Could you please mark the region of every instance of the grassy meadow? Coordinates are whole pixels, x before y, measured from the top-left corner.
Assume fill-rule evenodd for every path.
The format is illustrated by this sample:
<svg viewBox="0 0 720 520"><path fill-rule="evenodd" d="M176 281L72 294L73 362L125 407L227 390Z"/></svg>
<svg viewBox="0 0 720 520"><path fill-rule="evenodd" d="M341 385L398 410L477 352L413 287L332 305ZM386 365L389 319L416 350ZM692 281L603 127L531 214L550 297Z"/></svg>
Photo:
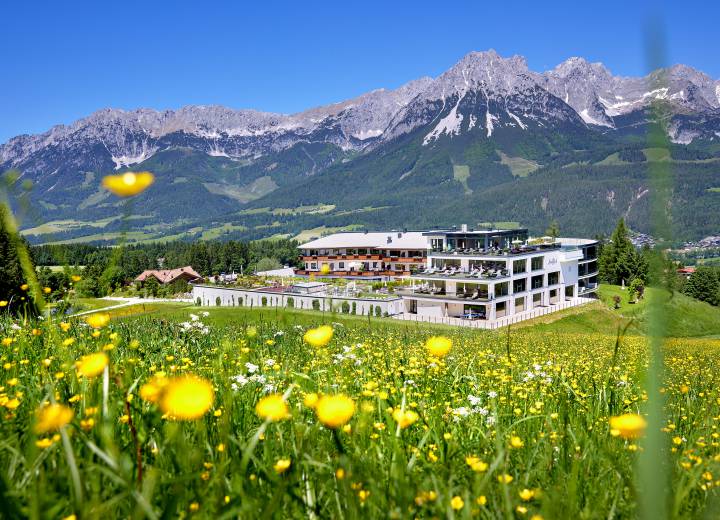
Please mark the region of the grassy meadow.
<svg viewBox="0 0 720 520"><path fill-rule="evenodd" d="M572 309L508 331L488 332L322 313L268 309L203 308L157 303L109 310L110 321L81 318L30 322L0 318L0 468L0 518L395 518L632 518L638 515L637 456L643 449L642 437L608 425L611 417L642 412L646 396L643 389L648 357L642 322L643 302L613 310L608 303L618 288L608 287L599 302L580 311ZM718 356L718 332L708 325L707 337L691 337L685 324L690 303L676 298L671 316L678 337L665 340L665 440L668 450L667 470L672 480L663 499L674 518L717 517L714 489L720 482ZM429 338L440 335L452 341L448 353L436 350ZM634 318L639 325L618 338L616 328ZM326 332L306 335L309 328L330 325L332 338ZM602 323L590 332L577 332L589 322ZM338 403L324 397L339 395L352 400ZM709 324L715 316L705 308Z"/></svg>

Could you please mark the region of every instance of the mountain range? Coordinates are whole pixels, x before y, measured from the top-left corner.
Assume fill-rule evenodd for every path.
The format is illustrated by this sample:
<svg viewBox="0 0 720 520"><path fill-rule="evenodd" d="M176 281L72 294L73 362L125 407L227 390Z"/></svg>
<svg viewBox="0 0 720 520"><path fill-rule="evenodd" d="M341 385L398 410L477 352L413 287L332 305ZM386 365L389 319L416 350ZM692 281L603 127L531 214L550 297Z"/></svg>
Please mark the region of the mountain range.
<svg viewBox="0 0 720 520"><path fill-rule="evenodd" d="M720 217L720 82L686 65L677 65L640 77L615 77L604 65L573 57L546 72L532 72L522 56L504 58L491 51L470 53L437 78L419 78L393 90L379 89L349 100L290 115L213 106L190 106L168 111L103 109L70 125L58 125L41 134L16 136L0 146L0 171L17 170L22 179L32 181L32 211L23 222L24 232L31 241L111 241L125 231L130 242L174 238L260 238L270 236L314 236L333 229L431 226L504 221L518 222L540 233L555 218L565 234L605 234L622 215L636 231L648 232L648 165L656 161L670 162L675 180L672 203L673 231L679 241L718 232ZM129 170L150 170L158 182L132 201L132 220L123 219L123 204L98 186L101 176ZM648 144L647 127L660 116L670 144L661 149Z"/></svg>

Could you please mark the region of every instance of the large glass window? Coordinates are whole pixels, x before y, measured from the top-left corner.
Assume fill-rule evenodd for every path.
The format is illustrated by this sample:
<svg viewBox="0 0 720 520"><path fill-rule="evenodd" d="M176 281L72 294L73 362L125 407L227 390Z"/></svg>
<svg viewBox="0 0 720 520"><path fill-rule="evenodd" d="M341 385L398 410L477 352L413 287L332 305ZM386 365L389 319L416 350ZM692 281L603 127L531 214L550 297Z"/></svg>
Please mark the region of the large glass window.
<svg viewBox="0 0 720 520"><path fill-rule="evenodd" d="M518 274L526 272L527 266L527 262L526 258L521 260L517 260L513 261L513 272L514 274Z"/></svg>
<svg viewBox="0 0 720 520"><path fill-rule="evenodd" d="M499 297L508 295L508 290L509 286L508 282L503 282L501 283L495 284L495 297Z"/></svg>
<svg viewBox="0 0 720 520"><path fill-rule="evenodd" d="M528 279L524 278L522 279L514 280L513 283L513 292L515 293L524 292L526 289L526 284L527 280Z"/></svg>
<svg viewBox="0 0 720 520"><path fill-rule="evenodd" d="M543 287L543 280L544 276L542 275L532 276L531 285L532 289L537 289Z"/></svg>
<svg viewBox="0 0 720 520"><path fill-rule="evenodd" d="M543 269L544 261L544 257L542 256L536 256L538 257L533 257L531 260L531 269L534 270L539 270Z"/></svg>
<svg viewBox="0 0 720 520"><path fill-rule="evenodd" d="M559 277L560 273L558 272L551 272L553 273L548 273L548 285L555 285L559 283Z"/></svg>

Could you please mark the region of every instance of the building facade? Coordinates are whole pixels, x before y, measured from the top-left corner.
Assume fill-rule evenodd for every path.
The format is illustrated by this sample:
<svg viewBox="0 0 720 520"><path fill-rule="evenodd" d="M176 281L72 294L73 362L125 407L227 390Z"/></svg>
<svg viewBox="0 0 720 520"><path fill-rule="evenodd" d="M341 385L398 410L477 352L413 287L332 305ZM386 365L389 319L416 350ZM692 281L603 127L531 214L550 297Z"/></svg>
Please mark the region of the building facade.
<svg viewBox="0 0 720 520"><path fill-rule="evenodd" d="M349 232L333 234L299 245L302 268L295 271L297 275L304 276L313 274L325 277L359 278L370 279L383 279L408 276L425 265L430 245L422 232L392 231L394 232Z"/></svg>
<svg viewBox="0 0 720 520"><path fill-rule="evenodd" d="M589 295L597 290L597 241L581 239L553 239L549 237L529 241L527 229L472 231L463 226L459 231L433 231L424 233L430 247L424 269L411 275L412 285L400 292L405 301L406 313L432 317L452 317L474 319L494 320Z"/></svg>

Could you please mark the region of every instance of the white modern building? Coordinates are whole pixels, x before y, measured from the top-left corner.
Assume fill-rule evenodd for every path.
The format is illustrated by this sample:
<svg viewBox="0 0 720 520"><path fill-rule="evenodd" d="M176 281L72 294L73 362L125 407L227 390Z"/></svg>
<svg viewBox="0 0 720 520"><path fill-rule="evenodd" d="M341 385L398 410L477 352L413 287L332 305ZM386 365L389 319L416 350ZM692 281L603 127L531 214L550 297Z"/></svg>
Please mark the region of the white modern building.
<svg viewBox="0 0 720 520"><path fill-rule="evenodd" d="M430 247L424 269L409 276L412 285L400 293L405 301L406 313L429 317L477 319L493 321L534 309L556 305L594 292L597 288L597 242L593 240L552 238L529 239L527 229L473 231L462 225L461 230L445 231L431 231L423 233Z"/></svg>

